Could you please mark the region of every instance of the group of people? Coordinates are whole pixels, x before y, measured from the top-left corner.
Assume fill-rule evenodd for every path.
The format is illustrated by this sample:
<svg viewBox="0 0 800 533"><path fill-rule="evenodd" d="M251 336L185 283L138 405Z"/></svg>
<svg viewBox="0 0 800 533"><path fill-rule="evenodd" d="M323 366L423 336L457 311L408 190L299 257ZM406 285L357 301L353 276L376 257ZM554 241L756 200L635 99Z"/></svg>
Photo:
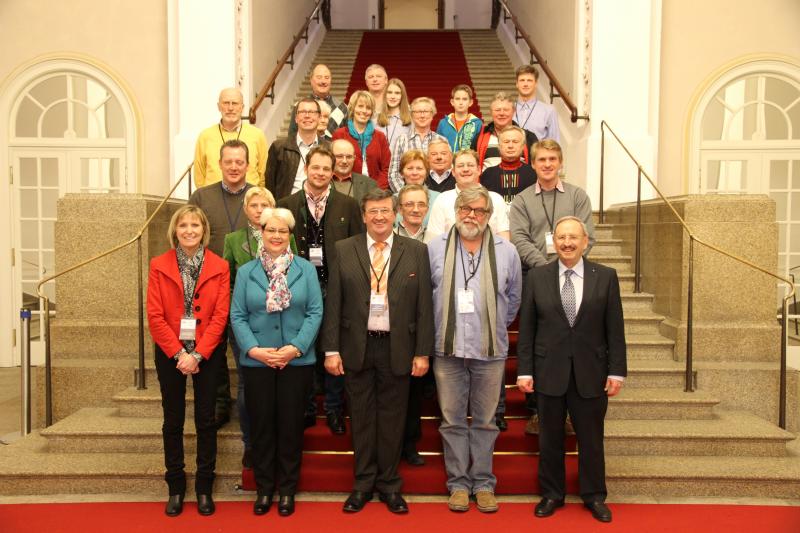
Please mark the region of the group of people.
<svg viewBox="0 0 800 533"><path fill-rule="evenodd" d="M197 141L194 177L198 188L173 215L167 233L172 250L152 260L146 302L162 397L168 516L181 514L186 487L183 442L186 376L193 378L197 448L196 490L199 514L212 514L217 429L230 420L230 383L226 355L229 343L238 372L236 402L244 447L243 466L253 468L257 487L254 514L268 513L277 490L279 515L292 515L301 465L304 430L317 422L316 392L322 392L326 423L334 435L347 433L345 403L349 409L354 458L354 484L342 510L357 513L377 494L392 513L408 513L398 469L401 458L418 467L425 463L417 448L423 390L435 390L442 417L440 426L451 511L467 511L473 498L479 512L497 511L492 460L497 435L508 428L505 418L505 362L509 354L508 328L519 314L517 387L526 394L531 415L525 430L539 435L541 500L534 511L539 518L552 514L565 501L564 434L570 423L578 437L580 496L597 520L611 521L606 499L602 426L609 396L617 394L627 373L620 287L614 270L585 259L594 241L590 201L584 190L561 179L563 160L554 110L534 97L538 71L526 65L517 70L518 99L499 92L491 103L491 121L485 123L468 112L473 96L469 85L455 85L450 102L454 109L431 131L436 102L424 96L410 101L402 81L389 78L383 66L371 65L365 73L366 89L354 92L347 106L332 98L330 69L318 64L311 73L312 94L295 103L289 136L267 145L260 130L241 121L242 95L237 89L223 89L218 100L221 122L203 131Z"/></svg>

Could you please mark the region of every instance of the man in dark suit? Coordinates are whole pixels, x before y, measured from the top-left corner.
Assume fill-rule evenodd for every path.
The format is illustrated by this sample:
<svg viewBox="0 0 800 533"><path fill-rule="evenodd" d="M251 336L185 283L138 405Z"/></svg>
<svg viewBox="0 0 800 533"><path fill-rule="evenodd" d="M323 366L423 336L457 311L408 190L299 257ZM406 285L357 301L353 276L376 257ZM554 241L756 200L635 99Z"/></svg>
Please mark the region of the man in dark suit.
<svg viewBox="0 0 800 533"><path fill-rule="evenodd" d="M351 415L354 455L354 487L343 508L345 512L359 512L372 497L373 490L377 490L391 512L406 513L408 508L400 492L402 482L397 470L401 454L409 387L409 375L422 376L428 371L428 357L433 353L434 339L431 278L427 247L419 242L393 233L395 207L391 192L379 189L368 192L362 199L361 209L367 232L336 243L337 261L331 265L322 334L326 370L334 375L344 375Z"/></svg>
<svg viewBox="0 0 800 533"><path fill-rule="evenodd" d="M549 516L564 504L565 486L564 445L564 426L566 414L570 414L578 442L580 496L595 518L603 522L611 522L611 512L605 504L604 421L609 398L619 392L627 372L623 314L618 279L615 270L582 258L589 243L588 232L579 217L562 217L556 224L554 241L558 260L530 271L526 279L521 308L518 348L518 386L524 393L536 390L540 425L539 442L540 446L539 481L542 498L534 510L537 517Z"/></svg>
<svg viewBox="0 0 800 533"><path fill-rule="evenodd" d="M305 170L307 177L300 191L279 200L276 205L289 209L295 218L294 235L299 255L315 265L323 295L325 295L330 265L336 262L335 242L363 232L363 225L358 205L353 199L336 191L330 186L335 162L333 153L326 146L316 146L308 152ZM344 378L327 374L320 363L318 376L324 380L325 397L324 406L328 425L333 434L343 434L345 430L343 411ZM316 401L312 392L306 412L306 428L316 423Z"/></svg>

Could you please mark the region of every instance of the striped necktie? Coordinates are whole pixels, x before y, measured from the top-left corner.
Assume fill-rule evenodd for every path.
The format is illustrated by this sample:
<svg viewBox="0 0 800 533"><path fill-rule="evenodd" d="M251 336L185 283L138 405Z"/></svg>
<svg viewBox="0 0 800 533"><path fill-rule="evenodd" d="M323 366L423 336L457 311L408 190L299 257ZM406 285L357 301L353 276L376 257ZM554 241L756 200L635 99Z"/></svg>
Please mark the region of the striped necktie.
<svg viewBox="0 0 800 533"><path fill-rule="evenodd" d="M562 303L566 316L571 327L574 326L576 315L576 304L575 289L570 276L575 273L573 270L569 269L564 272L565 280L561 292Z"/></svg>

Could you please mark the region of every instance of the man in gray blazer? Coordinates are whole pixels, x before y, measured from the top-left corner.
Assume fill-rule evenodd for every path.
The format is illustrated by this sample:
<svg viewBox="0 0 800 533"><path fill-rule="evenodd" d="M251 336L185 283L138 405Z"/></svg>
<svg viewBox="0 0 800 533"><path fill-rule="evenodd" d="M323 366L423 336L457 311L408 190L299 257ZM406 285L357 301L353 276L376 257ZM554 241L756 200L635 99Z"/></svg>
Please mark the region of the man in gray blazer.
<svg viewBox="0 0 800 533"><path fill-rule="evenodd" d="M325 353L325 367L332 375L345 375L345 388L351 410L351 422L354 453L354 487L343 508L345 512L359 512L372 497L373 490L377 490L381 499L392 513L407 513L408 507L400 492L402 481L398 473L409 390L409 375L420 376L426 374L434 345L434 334L431 277L427 247L420 242L394 234L395 205L391 192L376 188L362 197L361 208L367 232L336 242L337 259L330 268L321 346Z"/></svg>
<svg viewBox="0 0 800 533"><path fill-rule="evenodd" d="M539 442L540 452L538 476L542 498L535 510L536 517L546 517L565 504L564 427L567 411L571 416L580 451L578 468L580 496L596 520L611 522L611 512L605 504L604 421L609 398L619 392L627 372L623 312L617 274L614 269L586 260L583 255L589 243L588 231L580 218L568 215L555 223L554 245L558 260L532 270L526 276L521 308L518 347L518 387L527 394L536 391L540 422Z"/></svg>

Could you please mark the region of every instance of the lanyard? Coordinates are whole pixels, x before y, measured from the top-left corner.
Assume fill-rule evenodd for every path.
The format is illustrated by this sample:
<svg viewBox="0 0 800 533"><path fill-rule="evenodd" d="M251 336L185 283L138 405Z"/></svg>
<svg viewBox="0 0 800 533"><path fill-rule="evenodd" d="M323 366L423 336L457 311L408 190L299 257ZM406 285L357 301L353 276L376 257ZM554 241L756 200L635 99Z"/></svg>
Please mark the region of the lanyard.
<svg viewBox="0 0 800 533"><path fill-rule="evenodd" d="M226 214L229 224L230 232L234 232L238 223L239 218L242 212L243 202L240 202L234 219L231 219L224 188L222 186L222 182L220 182L221 186L220 191L221 191L222 201Z"/></svg>
<svg viewBox="0 0 800 533"><path fill-rule="evenodd" d="M520 127L524 129L527 123L535 109L536 105L538 104L538 100L536 100L528 113L528 114L524 122L521 123ZM516 114L517 118L519 118L518 112L514 114ZM519 119L517 122L520 123Z"/></svg>
<svg viewBox="0 0 800 533"><path fill-rule="evenodd" d="M223 144L226 142L225 138L224 138L220 124L218 124L218 130ZM243 125L243 123L240 123L240 126L237 133L236 140L239 140Z"/></svg>
<svg viewBox="0 0 800 533"><path fill-rule="evenodd" d="M553 205L552 207L553 215L552 219L548 214L546 209L543 195L545 191L540 191L540 197L542 204L543 209L548 223L549 224L551 233L554 231L555 208L557 195L557 190L553 188Z"/></svg>
<svg viewBox="0 0 800 533"><path fill-rule="evenodd" d="M469 281L475 276L478 271L482 257L482 253L485 236L485 231L482 237L481 242L481 246L477 261L473 268L473 263L471 260L469 269L470 273L469 277L467 277L465 263L464 252L460 242L460 238L456 241L460 251L462 270L464 278L464 290L467 290Z"/></svg>
<svg viewBox="0 0 800 533"><path fill-rule="evenodd" d="M379 290L380 288L380 283L383 276L386 270L387 265L389 261L385 261L382 269L379 276L377 272L376 272L372 263L373 260L371 256L370 261L370 268L376 279L377 294L380 294ZM388 291L388 286L387 289Z"/></svg>
<svg viewBox="0 0 800 533"><path fill-rule="evenodd" d="M389 133L388 138L391 148L392 144L395 130L396 132L398 122L402 119L397 115L389 115L389 120L392 124L391 130L387 129Z"/></svg>

